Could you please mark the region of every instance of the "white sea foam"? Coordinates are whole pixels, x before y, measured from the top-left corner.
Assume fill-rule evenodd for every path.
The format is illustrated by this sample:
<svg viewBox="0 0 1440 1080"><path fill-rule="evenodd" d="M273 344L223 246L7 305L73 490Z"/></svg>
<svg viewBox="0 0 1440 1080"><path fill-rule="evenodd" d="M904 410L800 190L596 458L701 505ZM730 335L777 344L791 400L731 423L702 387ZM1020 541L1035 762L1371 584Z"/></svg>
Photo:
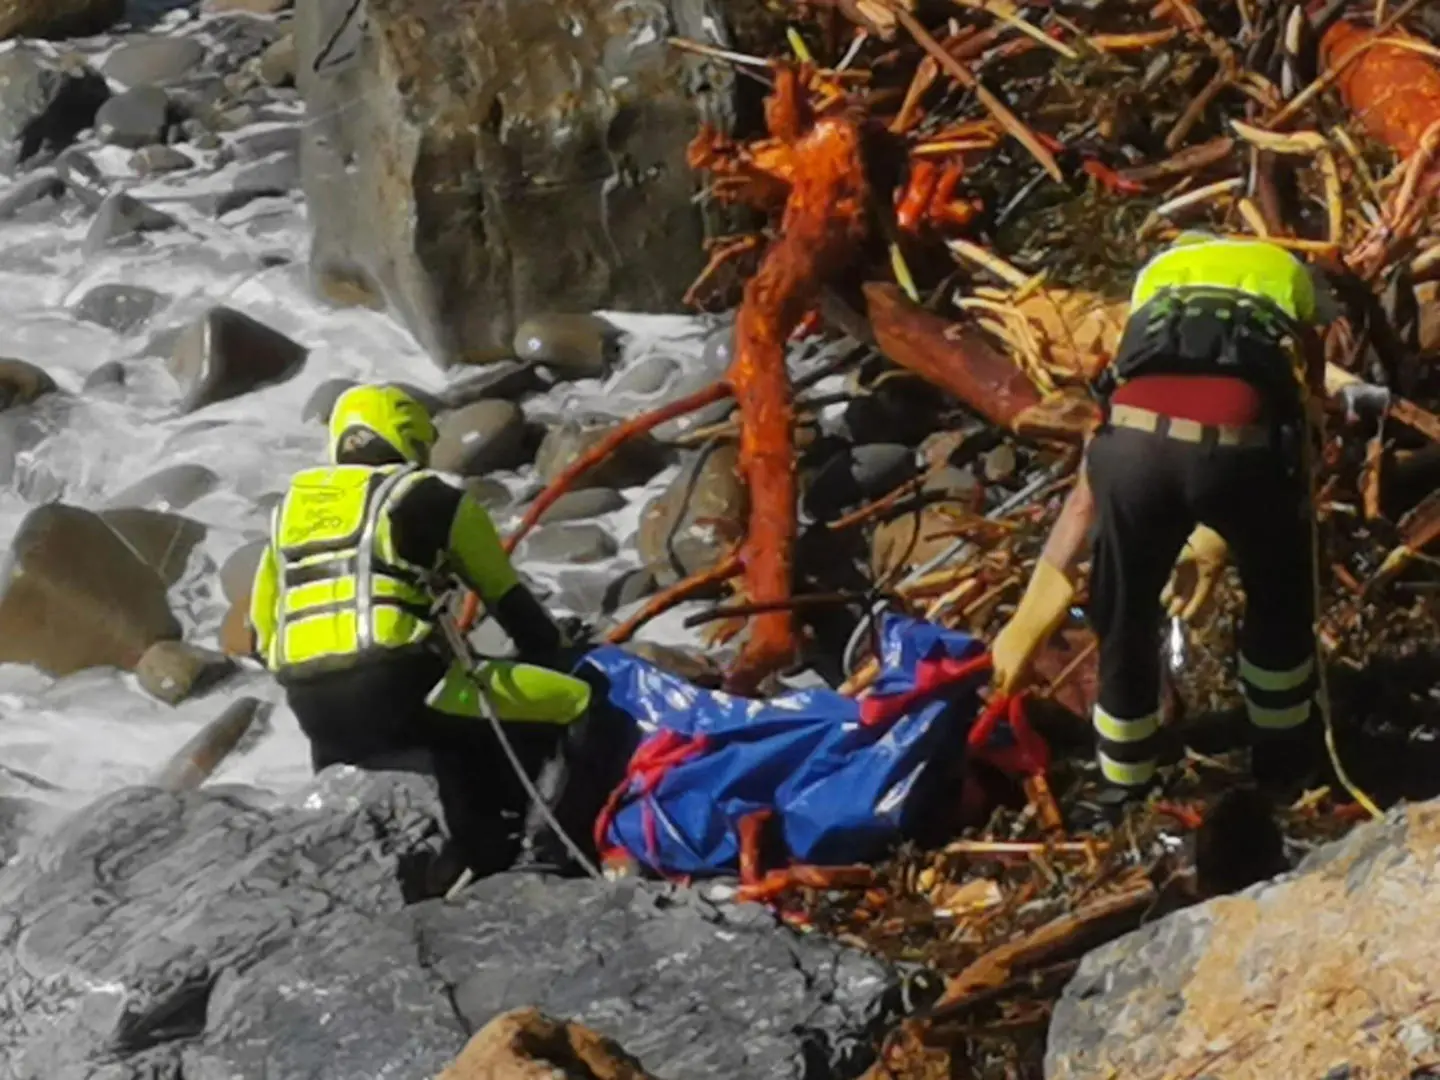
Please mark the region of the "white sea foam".
<svg viewBox="0 0 1440 1080"><path fill-rule="evenodd" d="M86 258L80 248L91 215L76 208L59 224L0 224L0 352L40 364L76 401L71 409L39 408L49 434L18 458L14 483L0 489L0 542L7 542L35 503L57 499L98 509L126 486L166 466L196 461L220 474L220 486L182 511L210 528L171 598L190 640L213 643L226 606L215 573L222 559L265 526L255 498L282 489L290 473L318 461L323 451L323 428L301 419L302 405L318 384L335 376L363 380L404 379L427 389L441 389L448 379L391 318L371 311L333 308L311 296L303 263L310 239L299 200L266 198L217 221L165 204L187 227L147 236L145 244ZM215 780L251 783L279 792L304 782L309 771L305 742L277 689L263 673L252 669L214 694L171 708L147 698L130 675L94 670L56 681L24 666L0 665L0 763L38 775L65 788L64 805L150 777L162 761L236 695L253 694L276 702L272 734L222 767ZM162 347L150 344L158 331L181 324L218 302L232 306L297 339L311 350L304 372L289 382L182 417L174 409L179 390L164 368ZM92 287L106 282L152 287L171 298L143 329L127 338L74 318L69 309ZM686 317L611 316L630 333L621 370L660 351L693 372L701 359L702 327ZM663 397L606 397L604 382L562 384L526 403L526 410L542 419L586 410L624 416ZM632 504L602 520L621 543L621 555L582 572L607 575L638 563L632 544L643 500L666 479L668 470L644 489L631 490ZM79 393L90 372L116 358L129 361L126 387ZM214 179L197 175L194 181L149 185L147 192L182 196L208 190ZM525 570L551 586L577 569L528 565ZM101 154L102 168L123 178L125 157ZM517 492L534 487L528 474L502 477ZM679 625L669 619L654 632L673 641ZM34 794L0 776L0 793ZM266 267L277 254L294 261Z"/></svg>

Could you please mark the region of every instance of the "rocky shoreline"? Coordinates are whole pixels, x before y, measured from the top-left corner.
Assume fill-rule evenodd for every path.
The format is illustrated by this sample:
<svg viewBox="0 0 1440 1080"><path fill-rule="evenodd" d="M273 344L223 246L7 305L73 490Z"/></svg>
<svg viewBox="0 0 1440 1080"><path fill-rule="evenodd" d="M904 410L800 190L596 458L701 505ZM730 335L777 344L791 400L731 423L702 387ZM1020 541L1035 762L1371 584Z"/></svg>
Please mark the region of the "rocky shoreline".
<svg viewBox="0 0 1440 1080"><path fill-rule="evenodd" d="M428 782L408 774L363 774L337 767L282 803L227 785L182 794L153 789L122 789L73 817L47 841L44 852L0 869L0 1060L5 1078L81 1076L106 1080L341 1077L414 1080L438 1074L493 1017L516 1007L535 1006L616 1039L659 1077L857 1077L873 1053L873 1040L900 1008L899 979L888 967L818 935L798 937L761 906L713 904L696 891L636 881L601 883L510 873L479 882L453 902L422 898L423 867L439 846L438 808Z"/></svg>
<svg viewBox="0 0 1440 1080"><path fill-rule="evenodd" d="M515 872L478 883L451 904L425 895L424 868L439 840L430 784L411 775L333 771L288 795L220 782L194 791L205 770L179 757L147 786L125 786L55 821L44 779L17 770L0 789L0 1078L434 1077L495 1017L526 1006L616 1040L655 1076L857 1077L901 1005L896 970L818 935L798 935L769 912L654 883L563 881ZM25 37L0 53L0 166L12 179L0 196L0 229L84 225L83 258L124 258L239 230L259 242L306 204L316 243L311 253L271 247L259 266L304 268L331 304L375 305L381 291L436 360L487 361L414 381L442 430L434 464L464 480L506 526L534 492L607 432L628 406L689 394L729 363L726 321L690 354L641 349L621 318L546 313L547 297L580 296L584 307L673 308L702 250L682 153L701 102L649 86L644 102L594 97L581 108L593 130L555 150L531 203L487 205L474 241L499 228L507 250L484 249L512 282L446 281L451 300L423 300L456 257L386 225L409 217L452 234L441 191L384 187L378 163L414 134L404 113L370 109L385 62L296 89L296 68L313 76L318 19L338 18L335 4L212 0L145 19L104 5L10 28ZM222 461L181 460L94 499L70 497L61 464L44 465L56 432L84 425L91 410L154 392L201 433L219 408L241 408L299 380L314 383L299 415L317 444L333 400L354 378L311 379L315 348L231 302L181 308L163 291L123 280L88 288L69 308L74 319L133 343L122 358L94 365L78 386L51 376L42 354L0 365L12 482L31 506L11 542L10 580L0 601L0 660L67 681L104 668L133 673L137 688L169 708L220 700L215 689L254 683L236 633L271 496L256 497L239 543L215 560L211 508L231 483ZM730 445L685 441L686 432L725 421L724 405L636 444L552 508L518 555L552 605L599 619L623 617L654 590L721 557L747 512ZM619 46L585 61L607 78L670 79L660 48ZM506 101L501 140L532 139L523 168L566 116ZM858 488L837 475L818 488L822 509L880 492L896 470L857 455ZM451 346L435 336L459 302L490 314ZM642 641L634 646L705 680L714 661ZM637 175L613 194L593 164L602 143ZM567 254L556 261L552 187L587 216L560 224ZM633 43L662 29L669 10L658 3L619 34ZM244 755L272 726L249 718L230 733ZM382 41L399 5L373 4L368 34ZM575 89L535 70L521 80L559 99ZM326 153L375 158L326 175ZM605 143L619 108L635 134ZM668 261L636 259L663 234ZM570 387L601 407L577 410L564 404ZM524 222L543 214L548 234L526 235ZM384 194L384 215L354 211ZM500 163L496 145L464 151ZM668 199L693 225L654 208Z"/></svg>

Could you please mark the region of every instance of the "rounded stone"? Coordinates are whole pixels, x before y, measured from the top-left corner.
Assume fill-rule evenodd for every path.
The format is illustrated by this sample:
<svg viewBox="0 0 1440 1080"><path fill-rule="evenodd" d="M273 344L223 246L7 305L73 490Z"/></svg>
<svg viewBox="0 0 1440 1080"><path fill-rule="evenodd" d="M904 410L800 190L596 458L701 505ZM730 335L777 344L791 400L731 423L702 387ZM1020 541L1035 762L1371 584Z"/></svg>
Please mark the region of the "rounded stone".
<svg viewBox="0 0 1440 1080"><path fill-rule="evenodd" d="M169 121L171 109L169 98L164 90L155 86L139 86L111 98L99 109L95 121L97 133L105 143L136 150L162 140Z"/></svg>
<svg viewBox="0 0 1440 1080"><path fill-rule="evenodd" d="M577 478L571 488L607 487L622 489L644 484L666 465L666 451L647 434L626 441L604 460ZM536 467L543 481L552 482L583 455L611 434L616 425L611 419L575 417L565 419L546 434L536 454Z"/></svg>
<svg viewBox="0 0 1440 1080"><path fill-rule="evenodd" d="M205 49L200 42L190 37L135 37L118 46L102 64L102 70L105 76L127 87L162 85L176 81L191 73L205 60Z"/></svg>
<svg viewBox="0 0 1440 1080"><path fill-rule="evenodd" d="M236 603L250 596L255 574L268 543L265 539L247 542L231 553L220 566L219 575L223 594L231 603Z"/></svg>
<svg viewBox="0 0 1440 1080"><path fill-rule="evenodd" d="M154 290L143 287L116 283L99 285L89 290L75 306L74 313L77 318L103 326L118 333L127 334L141 327L165 301L164 295Z"/></svg>
<svg viewBox="0 0 1440 1080"><path fill-rule="evenodd" d="M440 435L431 455L431 466L437 470L467 476L482 475L491 471L513 469L527 463L525 417L521 409L512 402L489 399L475 402L460 409L444 413L435 422Z"/></svg>
<svg viewBox="0 0 1440 1080"><path fill-rule="evenodd" d="M175 706L188 698L205 693L235 669L234 661L222 653L198 647L182 641L167 640L155 643L145 652L136 668L136 676L141 687L158 700Z"/></svg>
<svg viewBox="0 0 1440 1080"><path fill-rule="evenodd" d="M161 469L125 489L110 500L110 507L148 507L159 510L174 511L182 509L213 491L221 481L217 473L206 466L198 463L183 463Z"/></svg>
<svg viewBox="0 0 1440 1080"><path fill-rule="evenodd" d="M638 362L616 378L606 392L613 394L629 394L648 396L659 392L681 367L676 361L666 356L650 356Z"/></svg>
<svg viewBox="0 0 1440 1080"><path fill-rule="evenodd" d="M653 572L647 568L642 567L624 573L609 584L605 591L602 604L602 611L607 614L621 610L653 594L658 588L658 583Z"/></svg>
<svg viewBox="0 0 1440 1080"><path fill-rule="evenodd" d="M341 395L358 384L353 380L345 378L330 378L319 384L311 393L302 407L301 416L302 421L316 421L322 424L327 424L336 402Z"/></svg>
<svg viewBox="0 0 1440 1080"><path fill-rule="evenodd" d="M615 539L600 526L591 524L557 524L539 527L521 543L521 559L538 562L574 564L583 564L601 561L615 555L618 549Z"/></svg>
<svg viewBox="0 0 1440 1080"><path fill-rule="evenodd" d="M517 329L514 340L515 355L524 361L546 365L559 377L575 379L604 377L615 358L619 332L604 319L588 314L557 314L537 315L523 321Z"/></svg>
<svg viewBox="0 0 1440 1080"><path fill-rule="evenodd" d="M622 509L627 505L623 496L617 491L607 488L591 488L564 492L541 516L538 523L549 524L594 518Z"/></svg>
<svg viewBox="0 0 1440 1080"><path fill-rule="evenodd" d="M56 392L58 388L53 379L42 369L36 365L20 359L0 359L0 410L31 404L43 396Z"/></svg>

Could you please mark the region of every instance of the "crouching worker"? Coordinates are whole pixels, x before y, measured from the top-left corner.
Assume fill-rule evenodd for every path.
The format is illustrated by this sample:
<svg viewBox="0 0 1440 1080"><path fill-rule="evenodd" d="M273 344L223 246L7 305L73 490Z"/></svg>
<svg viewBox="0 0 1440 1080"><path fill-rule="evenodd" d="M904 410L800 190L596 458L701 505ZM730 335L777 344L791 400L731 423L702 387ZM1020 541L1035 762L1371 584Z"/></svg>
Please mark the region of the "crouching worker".
<svg viewBox="0 0 1440 1080"><path fill-rule="evenodd" d="M329 427L331 465L297 473L273 516L270 543L257 569L249 607L258 656L278 679L310 745L314 771L339 763L377 767L418 748L429 751L451 840L445 861L480 875L510 866L524 843L522 820L529 801L520 779L476 703L483 692L532 777L547 763L594 742L584 719L592 696L587 683L546 668L564 665L569 644L554 620L518 579L486 511L477 501L426 468L437 433L429 413L413 397L392 386L360 386L347 391L335 403ZM455 578L475 592L513 641L524 663L490 662L476 672L453 656L438 625L441 596ZM556 794L556 810L583 842L603 798L577 782Z"/></svg>
<svg viewBox="0 0 1440 1080"><path fill-rule="evenodd" d="M1172 613L1189 616L1201 609L1231 554L1247 598L1238 659L1241 688L1254 733L1253 772L1262 785L1284 787L1307 780L1320 763L1321 726L1316 718L1315 571L1309 440L1322 414L1324 361L1316 326L1332 318L1334 301L1304 265L1278 245L1186 234L1142 268L1134 287L1131 314L1115 358L1096 387L1104 422L1088 444L1078 480L1052 530L1021 605L993 645L995 682L1002 692L1020 688L1036 650L1062 622L1073 600L1076 569L1093 537L1089 617L1099 642L1099 689L1093 719L1099 747L1099 766L1115 803L1144 794L1155 780L1160 697L1159 630L1163 588Z"/></svg>

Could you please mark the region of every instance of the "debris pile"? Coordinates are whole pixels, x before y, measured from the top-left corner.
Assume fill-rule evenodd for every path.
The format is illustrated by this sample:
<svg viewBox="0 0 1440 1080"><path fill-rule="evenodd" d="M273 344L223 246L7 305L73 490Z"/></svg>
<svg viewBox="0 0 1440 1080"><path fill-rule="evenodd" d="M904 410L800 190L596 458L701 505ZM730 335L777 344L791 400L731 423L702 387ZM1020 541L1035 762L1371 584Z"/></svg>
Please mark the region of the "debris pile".
<svg viewBox="0 0 1440 1080"><path fill-rule="evenodd" d="M750 489L748 532L730 556L666 590L610 636L617 642L675 603L736 592L705 619L715 643L741 642L727 688L764 694L799 664L858 694L874 676L869 632L878 604L989 637L1013 608L1098 417L1086 388L1116 347L1135 269L1183 228L1273 240L1324 268L1345 314L1327 334L1329 407L1316 505L1323 554L1320 635L1330 669L1338 753L1357 785L1379 804L1438 793L1434 541L1440 533L1440 389L1430 363L1440 349L1434 279L1440 276L1440 26L1423 4L1189 0L1070 2L818 0L789 12L791 57L762 58L676 40L767 86L766 131L748 139L700 131L689 152L713 199L750 206L761 219L754 233L717 238L690 299L704 309L740 303L728 379L662 411L634 419L575 463L534 504L513 545L569 485L628 438L733 395L738 414L709 435L739 442L739 469ZM1232 640L1241 598L1231 579L1210 622L1187 629L1168 690L1169 802L1151 803L1113 830L1094 811L1088 723L1095 643L1078 619L1042 659L1031 711L1054 751L1048 775L1022 792L990 792L958 839L934 852L906 851L875 873L810 868L746 886L810 924L893 958L928 963L949 977L944 993L884 1046L874 1075L1037 1076L1050 1006L1083 950L1174 907L1265 878L1367 815L1345 792L1312 792L1282 815L1278 832L1240 790ZM840 400L852 431L865 415L916 451L917 468L890 493L817 518L798 495L836 451L825 413ZM816 341L846 385L839 398L813 377L792 383L785 365L786 342Z"/></svg>

